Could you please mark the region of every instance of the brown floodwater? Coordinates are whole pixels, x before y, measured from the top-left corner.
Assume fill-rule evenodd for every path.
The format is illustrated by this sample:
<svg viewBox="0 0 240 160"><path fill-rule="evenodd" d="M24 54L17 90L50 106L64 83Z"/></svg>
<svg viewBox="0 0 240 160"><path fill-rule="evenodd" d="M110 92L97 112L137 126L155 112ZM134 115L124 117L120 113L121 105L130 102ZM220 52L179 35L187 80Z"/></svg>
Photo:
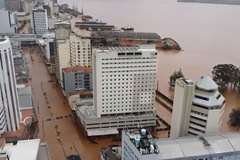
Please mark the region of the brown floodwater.
<svg viewBox="0 0 240 160"><path fill-rule="evenodd" d="M91 15L95 18L115 25L119 27L130 25L134 27L135 31L150 32L156 32L162 37L170 37L174 39L179 43L183 50L180 52L159 52L158 57L158 78L160 91L170 97L173 93L169 91L168 79L172 72L181 68L185 76L195 81L203 75L210 74L214 65L221 63L231 63L238 66L239 62L239 53L240 47L238 37L240 34L240 23L239 19L240 11L240 6L217 5L207 4L185 3L177 3L176 0L123 0L119 1L115 0L82 0L76 2L80 11L83 4L85 14ZM69 118L56 121L46 122L44 126L45 130L45 135L43 141L48 143L50 149L50 153L53 160L58 159L63 160L64 156L61 145L57 141L54 126L58 124L64 149L68 155L75 152L69 149L74 144L84 160L95 160L99 158L99 148L113 143L107 138L98 139L98 145L91 145ZM38 100L40 108L39 119L51 118L51 114L47 106L40 83L43 82L43 87L48 96L49 102L53 116L65 115L71 112L68 106L63 106L63 98L60 88L51 83L47 82L51 78L42 60L39 55L34 54L34 64L32 64L28 53L27 56L28 63L33 79L32 83L35 93L34 100L35 106ZM230 127L227 123L229 114L232 108L240 108L240 101L237 95L231 92L225 93L226 102L226 106L222 130L224 132L235 131L239 128ZM171 113L159 104L156 104L157 111L163 119L170 123L171 121ZM43 138L43 132L40 124L39 126L40 130L39 134L39 138ZM73 0L68 0L69 7L73 6ZM61 5L67 1L61 0L57 0Z"/></svg>
<svg viewBox="0 0 240 160"><path fill-rule="evenodd" d="M99 19L119 27L130 25L134 27L135 31L150 32L157 32L162 38L171 37L179 43L183 50L179 52L170 51L168 52L159 51L158 58L158 74L157 78L159 82L159 90L163 93L172 98L173 93L169 89L168 81L170 76L174 70L178 70L181 68L185 76L186 77L196 81L202 76L207 74L211 75L212 68L216 65L222 63L230 63L238 66L240 62L239 58L240 44L239 46L240 24L239 18L240 12L240 6L208 4L190 3L177 3L177 0L124 0L120 1L114 0L80 0L69 0L68 3L71 8L74 1L78 6L80 11L83 5L84 13L92 16L96 19ZM238 128L229 127L227 123L228 119L228 115L232 108L240 108L240 102L238 96L233 93L229 92L225 94L226 102L226 107L222 130L223 132L236 131ZM161 106L157 105L157 110L169 123L171 114ZM61 4L66 2L63 0L57 1Z"/></svg>

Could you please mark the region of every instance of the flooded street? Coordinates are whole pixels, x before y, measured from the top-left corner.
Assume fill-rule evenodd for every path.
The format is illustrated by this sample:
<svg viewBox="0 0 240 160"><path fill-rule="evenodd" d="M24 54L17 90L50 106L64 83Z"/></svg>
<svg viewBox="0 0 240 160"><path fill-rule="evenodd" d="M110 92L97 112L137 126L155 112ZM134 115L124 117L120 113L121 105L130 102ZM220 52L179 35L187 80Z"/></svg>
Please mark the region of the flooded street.
<svg viewBox="0 0 240 160"><path fill-rule="evenodd" d="M71 151L70 147L74 148L73 143L77 150L81 156L85 160L95 160L99 159L99 152L101 147L107 146L111 144L118 144L110 141L110 138L102 138L97 141L100 144L94 145L88 142L85 136L79 131L78 127L73 123L71 118L69 118L44 122L44 130L42 127L42 120L54 117L69 115L71 112L69 105L68 107L67 100L64 106L63 103L64 98L61 91L59 87L48 81L52 78L49 74L45 65L42 59L39 54L35 51L33 55L34 62L32 64L28 48L24 50L30 72L30 76L32 77L33 97L34 105L37 112L37 106L39 106L39 111L38 115L39 121L39 131L38 136L43 142L47 142L49 147L52 160L62 160L66 159L63 150L65 151L67 156L71 154L77 154L73 148ZM60 133L60 138L63 144L63 147L57 140L57 134L55 130L55 125L58 125L58 129ZM47 99L45 99L44 93L45 91L47 95ZM41 82L43 82L42 85L44 87L41 87ZM49 110L48 106L52 106ZM46 104L48 100L49 104Z"/></svg>
<svg viewBox="0 0 240 160"><path fill-rule="evenodd" d="M240 23L239 19L240 11L240 6L212 5L211 4L177 3L176 0L124 0L120 1L114 0L87 0L77 1L79 10L84 6L84 13L119 27L130 25L134 27L135 31L150 32L156 32L163 38L170 37L177 41L184 51L179 52L159 52L158 57L158 72L159 90L171 98L172 92L169 91L168 80L173 71L181 68L185 76L195 81L199 79L202 75L211 74L212 67L220 63L231 63L237 66L240 64L239 55L240 48L238 36L240 33ZM39 121L39 138L48 144L52 160L65 160L65 151L67 156L71 154L77 154L75 150L70 149L74 144L83 160L95 160L99 159L99 152L101 147L117 143L111 142L110 138L101 138L96 141L100 144L94 145L88 142L85 136L80 132L77 126L73 123L71 118L64 119L45 122L42 127L42 120L48 119L52 117L63 116L67 115L71 113L70 107L63 104L64 97L59 87L48 81L52 78L49 74L45 65L40 55L35 52L33 55L34 62L32 64L29 52L26 48L24 52L26 56L32 79L33 95L33 99L35 107L39 106L39 111L38 115ZM240 108L240 99L236 94L229 92L225 94L226 100L226 107L223 121L222 132L237 131L238 128L230 127L227 123L228 119L228 115L234 107ZM169 123L171 122L171 113L159 104L155 103L156 110L160 116ZM55 129L56 124L60 132L60 136L63 146L57 141L57 135ZM71 8L73 0L69 0L68 3ZM59 0L60 5L67 1ZM43 95L46 91L46 96Z"/></svg>

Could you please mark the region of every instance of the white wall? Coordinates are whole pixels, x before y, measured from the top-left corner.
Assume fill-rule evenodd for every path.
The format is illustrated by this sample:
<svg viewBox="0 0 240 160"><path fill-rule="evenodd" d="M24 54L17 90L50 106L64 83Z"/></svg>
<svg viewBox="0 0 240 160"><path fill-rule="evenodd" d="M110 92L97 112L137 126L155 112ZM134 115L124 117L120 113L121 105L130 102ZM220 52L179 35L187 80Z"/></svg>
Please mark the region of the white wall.
<svg viewBox="0 0 240 160"><path fill-rule="evenodd" d="M59 75L60 83L61 81L61 87L62 85L62 69L65 68L70 67L70 43L69 45L70 41L68 40L58 40L58 46L59 62L59 68L55 70L58 71Z"/></svg>
<svg viewBox="0 0 240 160"><path fill-rule="evenodd" d="M154 110L153 104L155 100L156 78L156 68L157 55L155 55L156 51L155 49L142 49L134 51L132 50L122 49L122 51L118 50L105 50L107 51L100 50L94 51L93 55L94 57L93 69L94 89L94 95L97 95L94 104L96 111L98 118L103 114L120 113L143 112L150 111ZM142 55L138 56L118 56L118 52L142 52Z"/></svg>
<svg viewBox="0 0 240 160"><path fill-rule="evenodd" d="M17 92L16 83L15 72L12 54L12 50L11 46L10 41L7 37L6 40L1 42L0 41L1 60L0 75L4 75L5 76L0 76L0 83L1 87L0 94L0 101L4 103L3 104L6 116L7 127L7 131L15 131L19 129L19 125L21 117L20 109L19 100Z"/></svg>
<svg viewBox="0 0 240 160"><path fill-rule="evenodd" d="M216 109L212 110L209 110L207 122L206 130L205 134L216 134L218 129L219 117L220 117L221 109Z"/></svg>

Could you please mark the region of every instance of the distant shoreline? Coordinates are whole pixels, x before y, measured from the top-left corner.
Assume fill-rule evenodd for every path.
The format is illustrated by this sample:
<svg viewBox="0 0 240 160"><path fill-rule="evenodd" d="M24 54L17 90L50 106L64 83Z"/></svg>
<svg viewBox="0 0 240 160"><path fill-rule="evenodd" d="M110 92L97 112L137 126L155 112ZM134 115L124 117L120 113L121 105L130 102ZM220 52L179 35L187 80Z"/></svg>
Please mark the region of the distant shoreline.
<svg viewBox="0 0 240 160"><path fill-rule="evenodd" d="M178 2L182 2L195 3L203 3L214 4L218 4L233 5L240 5L240 0L178 0Z"/></svg>

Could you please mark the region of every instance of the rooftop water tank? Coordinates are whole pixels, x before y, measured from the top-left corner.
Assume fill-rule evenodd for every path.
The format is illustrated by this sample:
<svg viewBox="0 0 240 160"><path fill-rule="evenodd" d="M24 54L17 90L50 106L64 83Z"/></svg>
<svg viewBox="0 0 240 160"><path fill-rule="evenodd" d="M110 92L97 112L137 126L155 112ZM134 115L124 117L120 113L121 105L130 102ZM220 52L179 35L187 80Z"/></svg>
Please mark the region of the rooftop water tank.
<svg viewBox="0 0 240 160"><path fill-rule="evenodd" d="M145 130L147 129L141 129L141 135L145 136L147 131Z"/></svg>
<svg viewBox="0 0 240 160"><path fill-rule="evenodd" d="M140 142L140 138L138 137L136 137L135 140L136 145L139 145Z"/></svg>

